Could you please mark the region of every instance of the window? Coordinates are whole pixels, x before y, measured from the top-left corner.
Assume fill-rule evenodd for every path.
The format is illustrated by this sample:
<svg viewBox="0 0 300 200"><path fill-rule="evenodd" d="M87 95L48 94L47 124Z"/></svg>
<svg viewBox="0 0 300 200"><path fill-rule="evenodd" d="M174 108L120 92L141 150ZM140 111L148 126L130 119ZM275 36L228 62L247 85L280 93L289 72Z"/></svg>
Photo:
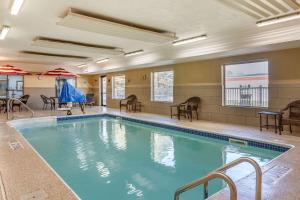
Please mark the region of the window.
<svg viewBox="0 0 300 200"><path fill-rule="evenodd" d="M112 79L112 95L113 99L124 99L125 97L125 75L120 75L116 76L113 76Z"/></svg>
<svg viewBox="0 0 300 200"><path fill-rule="evenodd" d="M174 72L172 71L163 71L161 72L153 72L151 77L152 85L151 90L152 88L152 101L167 102L173 102L173 88L174 76Z"/></svg>
<svg viewBox="0 0 300 200"><path fill-rule="evenodd" d="M66 80L67 81L73 86L76 87L76 80L75 78L63 77L57 77L56 80L55 88L56 92L56 97L59 97L63 86Z"/></svg>
<svg viewBox="0 0 300 200"><path fill-rule="evenodd" d="M18 98L22 96L23 94L23 76L11 75L0 75L0 97L4 98L8 97L9 98Z"/></svg>
<svg viewBox="0 0 300 200"><path fill-rule="evenodd" d="M223 82L223 105L227 106L250 107L268 107L268 61L258 61L254 62L235 64L228 64L223 66L224 77Z"/></svg>

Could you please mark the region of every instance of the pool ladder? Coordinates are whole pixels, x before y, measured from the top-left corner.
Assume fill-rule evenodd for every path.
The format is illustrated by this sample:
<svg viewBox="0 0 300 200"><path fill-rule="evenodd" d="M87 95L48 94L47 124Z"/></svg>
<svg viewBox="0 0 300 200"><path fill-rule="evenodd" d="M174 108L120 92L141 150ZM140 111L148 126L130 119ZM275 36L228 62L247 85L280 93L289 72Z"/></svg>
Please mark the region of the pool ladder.
<svg viewBox="0 0 300 200"><path fill-rule="evenodd" d="M180 194L181 194L200 185L204 185L204 199L208 199L208 182L213 179L218 179L216 178L222 179L228 184L230 191L230 200L237 200L237 191L236 186L232 179L227 175L226 176L225 171L231 168L244 162L248 162L249 163L255 168L256 176L256 189L255 200L261 200L261 196L262 176L262 171L258 163L254 160L250 158L246 157L242 157L240 158L235 160L219 168L205 176L192 182L177 189L174 196L174 200L179 200L180 198Z"/></svg>
<svg viewBox="0 0 300 200"><path fill-rule="evenodd" d="M35 116L34 115L34 112L30 107L23 103L20 99L14 98L10 98L7 102L7 106L6 110L7 114L7 120L9 120L9 116L10 108L12 109L11 105L12 101L16 101L18 102L28 110L31 112L31 117ZM12 111L12 119L14 119L13 110Z"/></svg>

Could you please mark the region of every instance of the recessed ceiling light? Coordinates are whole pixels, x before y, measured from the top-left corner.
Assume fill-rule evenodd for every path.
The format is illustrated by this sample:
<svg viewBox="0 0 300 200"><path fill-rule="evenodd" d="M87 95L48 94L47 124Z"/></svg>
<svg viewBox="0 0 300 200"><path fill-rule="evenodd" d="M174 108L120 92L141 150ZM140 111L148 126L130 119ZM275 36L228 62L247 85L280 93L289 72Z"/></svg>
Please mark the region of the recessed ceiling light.
<svg viewBox="0 0 300 200"><path fill-rule="evenodd" d="M256 23L258 27L261 27L274 24L280 23L293 20L298 19L300 19L300 12L295 12L297 13L294 13L278 17L265 20L259 21Z"/></svg>
<svg viewBox="0 0 300 200"><path fill-rule="evenodd" d="M3 40L5 39L10 29L10 27L8 26L3 26L0 33L0 39Z"/></svg>
<svg viewBox="0 0 300 200"><path fill-rule="evenodd" d="M100 64L98 63L103 63L109 61L111 59L108 58L104 58L106 59L102 59L95 62L97 63Z"/></svg>
<svg viewBox="0 0 300 200"><path fill-rule="evenodd" d="M143 53L143 50L136 50L138 51L129 52L124 54L124 56L128 57L131 56L137 55Z"/></svg>
<svg viewBox="0 0 300 200"><path fill-rule="evenodd" d="M77 66L78 68L82 68L88 66L86 64L82 64Z"/></svg>
<svg viewBox="0 0 300 200"><path fill-rule="evenodd" d="M11 15L17 15L19 12L21 8L23 3L24 3L24 0L14 0L11 8L11 13L10 11Z"/></svg>
<svg viewBox="0 0 300 200"><path fill-rule="evenodd" d="M180 40L174 41L173 44L175 46L181 45L189 43L191 43L199 41L206 39L207 39L207 35L205 34L203 35L193 37Z"/></svg>

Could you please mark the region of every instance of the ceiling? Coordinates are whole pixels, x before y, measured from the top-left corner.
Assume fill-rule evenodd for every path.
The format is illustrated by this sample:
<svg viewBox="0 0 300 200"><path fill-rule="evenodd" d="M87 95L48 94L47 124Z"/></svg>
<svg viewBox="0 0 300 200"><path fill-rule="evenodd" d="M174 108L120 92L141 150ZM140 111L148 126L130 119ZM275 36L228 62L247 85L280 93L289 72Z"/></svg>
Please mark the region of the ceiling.
<svg viewBox="0 0 300 200"><path fill-rule="evenodd" d="M263 27L257 27L255 22L262 20L298 11L300 7L296 0L203 0L199 1L191 0L92 0L81 1L77 0L26 0L17 16L10 15L11 0L0 0L0 25L9 25L11 29L5 40L0 40L0 64L8 64L16 66L28 71L40 72L59 67L63 67L72 72L82 74L95 74L134 68L156 66L219 57L289 48L300 47L300 19ZM173 38L162 41L158 40L152 41L140 39L136 40L129 36L129 32L106 32L96 24L87 28L88 24L83 21L71 25L63 23L64 18L70 8L99 16L120 21L161 30L173 33ZM180 46L172 46L172 40L186 38L206 34L208 39ZM72 44L58 45L40 43L36 41L39 37L72 42ZM72 55L72 57L58 57L24 53L24 51L48 54ZM106 49L97 49L93 47L79 46L83 44L99 47L117 48L118 52L114 54ZM137 51L141 49L145 51L141 54L129 57L124 56L125 52ZM111 59L107 62L97 64L95 61L106 58ZM82 64L86 64L86 67L78 68Z"/></svg>

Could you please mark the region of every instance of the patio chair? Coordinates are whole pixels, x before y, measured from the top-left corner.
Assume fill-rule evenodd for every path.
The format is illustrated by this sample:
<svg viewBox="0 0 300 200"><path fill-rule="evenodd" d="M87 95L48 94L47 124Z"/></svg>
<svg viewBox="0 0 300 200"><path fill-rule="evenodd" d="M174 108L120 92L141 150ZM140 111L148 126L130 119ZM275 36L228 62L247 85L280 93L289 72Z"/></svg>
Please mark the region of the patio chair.
<svg viewBox="0 0 300 200"><path fill-rule="evenodd" d="M42 110L47 110L48 106L49 104L50 106L50 108L51 110L55 108L55 100L52 98L47 97L44 95L40 95L43 102L43 106Z"/></svg>
<svg viewBox="0 0 300 200"><path fill-rule="evenodd" d="M186 117L192 121L193 115L195 112L197 120L199 119L198 112L199 106L201 101L200 97L196 97L196 96L188 99L184 102L177 105L173 105L170 107L171 111L171 119L172 117L172 116L176 115L180 121L180 117L183 116L186 118ZM177 113L175 114L172 113L172 109L175 107L177 109Z"/></svg>
<svg viewBox="0 0 300 200"><path fill-rule="evenodd" d="M283 126L285 125L289 125L289 130L291 134L292 132L292 125L300 126L300 100L296 100L288 104L285 108L280 111L281 114L279 118L279 128L280 134L282 130L283 132Z"/></svg>
<svg viewBox="0 0 300 200"><path fill-rule="evenodd" d="M22 109L22 104L18 101L13 100L11 106L13 112L14 110L14 108L17 107L19 108L19 113ZM18 99L24 104L27 104L28 100L30 96L31 95L24 95Z"/></svg>
<svg viewBox="0 0 300 200"><path fill-rule="evenodd" d="M89 105L91 107L95 105L95 98L93 93L88 93L90 94L86 94L86 105Z"/></svg>
<svg viewBox="0 0 300 200"><path fill-rule="evenodd" d="M129 95L127 98L120 100L120 105L119 103L120 108L120 112L123 106L124 107L126 108L126 112L129 111L130 111L134 108L136 101L137 103L137 99L136 95Z"/></svg>

